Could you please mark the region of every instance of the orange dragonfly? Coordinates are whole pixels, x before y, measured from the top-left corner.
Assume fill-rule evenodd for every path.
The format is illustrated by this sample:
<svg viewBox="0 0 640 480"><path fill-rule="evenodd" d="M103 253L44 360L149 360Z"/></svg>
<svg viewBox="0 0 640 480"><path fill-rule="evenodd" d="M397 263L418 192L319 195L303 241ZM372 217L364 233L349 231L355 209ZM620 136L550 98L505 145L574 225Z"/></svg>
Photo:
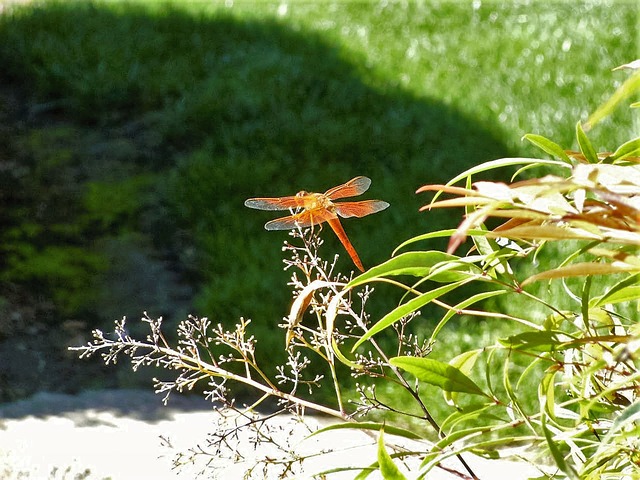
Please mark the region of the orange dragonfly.
<svg viewBox="0 0 640 480"><path fill-rule="evenodd" d="M245 201L246 207L262 210L297 210L292 215L270 221L265 224L265 230L288 230L313 226L327 222L339 239L355 264L360 271L365 271L362 263L355 249L346 235L339 218L361 217L381 211L389 207L389 203L379 200L350 201L335 204L333 200L360 195L365 192L371 186L371 180L363 176L359 176L341 185L332 188L323 193L311 193L302 191L293 196L273 198L252 198Z"/></svg>

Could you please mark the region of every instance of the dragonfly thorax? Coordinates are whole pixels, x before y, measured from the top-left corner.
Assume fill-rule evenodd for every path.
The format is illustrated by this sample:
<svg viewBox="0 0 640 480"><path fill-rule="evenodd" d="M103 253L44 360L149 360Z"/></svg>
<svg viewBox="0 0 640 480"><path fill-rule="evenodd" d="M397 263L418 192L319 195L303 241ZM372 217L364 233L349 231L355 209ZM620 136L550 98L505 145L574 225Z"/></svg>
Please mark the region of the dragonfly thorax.
<svg viewBox="0 0 640 480"><path fill-rule="evenodd" d="M334 206L330 199L326 195L318 193L310 193L303 191L297 194L301 201L301 207L308 211L323 209L328 209L333 210Z"/></svg>

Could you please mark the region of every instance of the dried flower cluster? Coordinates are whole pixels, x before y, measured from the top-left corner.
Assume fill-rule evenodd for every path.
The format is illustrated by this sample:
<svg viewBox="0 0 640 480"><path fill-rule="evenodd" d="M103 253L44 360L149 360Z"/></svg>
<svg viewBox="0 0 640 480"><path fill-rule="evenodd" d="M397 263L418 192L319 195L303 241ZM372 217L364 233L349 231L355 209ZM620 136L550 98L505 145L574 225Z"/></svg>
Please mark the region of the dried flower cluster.
<svg viewBox="0 0 640 480"><path fill-rule="evenodd" d="M152 319L145 313L141 320L148 325L149 333L144 340L137 340L128 333L126 319L115 322L115 330L111 335L94 329L92 343L71 349L80 352L81 359L98 353L106 364L116 363L121 356L129 357L134 371L141 366L152 366L175 372L172 380L154 379L156 393L164 395L164 403L168 401L171 393L191 390L198 384L207 384L204 393L212 402L216 422L206 444L178 454L175 460L176 467L205 457L205 471L210 474L222 464L243 465L245 478L287 478L301 471L306 457L298 454L291 444L292 435L283 435L283 430L313 433L304 423L304 413L309 410L349 422L373 411L398 411L377 398L374 386L358 385L359 401L345 402L336 370L338 362L346 363L354 377L393 379L407 388L422 405L425 418L434 423L415 388L407 382L397 369L389 367L389 358L372 338L371 349L348 361L339 350L359 339L369 326L369 319L364 307L374 289L366 287L359 291L344 288L350 279L336 271L337 255L330 264L317 255L322 242L317 228L291 231L292 241L285 242L283 250L290 256L284 260L285 269L291 270L290 286L295 300L290 313L280 325L287 342L287 362L275 368L278 373L271 380L256 362L256 340L249 332L251 321L241 318L231 331L204 318L190 316L177 326L178 341L175 347L169 344L162 332L162 318ZM424 356L429 352L429 346L414 335L405 335L404 327L416 314L412 314L397 327L398 351ZM336 396L337 409L306 400L329 376ZM240 404L233 394L238 385L246 385L261 395L252 405ZM307 374L311 355L322 358L330 375ZM270 414L258 413L257 407L268 399L275 399ZM283 414L298 426L273 421ZM339 317L342 328L327 324L327 319Z"/></svg>

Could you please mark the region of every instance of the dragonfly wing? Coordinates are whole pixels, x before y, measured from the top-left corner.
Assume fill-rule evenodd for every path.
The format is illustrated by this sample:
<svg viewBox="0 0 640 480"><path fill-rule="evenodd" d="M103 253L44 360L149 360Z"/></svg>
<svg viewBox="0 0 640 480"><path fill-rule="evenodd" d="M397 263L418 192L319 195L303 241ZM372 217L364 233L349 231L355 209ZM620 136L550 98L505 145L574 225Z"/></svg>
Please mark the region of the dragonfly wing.
<svg viewBox="0 0 640 480"><path fill-rule="evenodd" d="M324 195L331 199L336 199L360 195L366 191L371 186L371 181L368 177L360 176L352 179L344 184L329 189Z"/></svg>
<svg viewBox="0 0 640 480"><path fill-rule="evenodd" d="M308 227L312 225L311 218L308 212L302 212L302 213L289 216L269 221L265 225L265 230L291 230L299 228L303 228Z"/></svg>
<svg viewBox="0 0 640 480"><path fill-rule="evenodd" d="M310 218L313 225L318 225L325 222L333 220L338 218L336 214L332 211L322 208L324 209L317 209L308 211Z"/></svg>
<svg viewBox="0 0 640 480"><path fill-rule="evenodd" d="M286 196L288 197L266 198L251 198L246 200L244 204L247 207L262 210L285 210L298 208L301 204L300 203L301 197L295 196Z"/></svg>
<svg viewBox="0 0 640 480"><path fill-rule="evenodd" d="M267 222L265 225L265 229L270 230L287 230L310 227L314 225L318 225L327 221L333 220L338 218L336 214L326 209L319 209L315 210L309 210L296 214Z"/></svg>
<svg viewBox="0 0 640 480"><path fill-rule="evenodd" d="M389 203L378 200L364 200L366 201L344 202L334 204L335 210L338 215L344 218L356 217L360 218L383 210L389 207Z"/></svg>

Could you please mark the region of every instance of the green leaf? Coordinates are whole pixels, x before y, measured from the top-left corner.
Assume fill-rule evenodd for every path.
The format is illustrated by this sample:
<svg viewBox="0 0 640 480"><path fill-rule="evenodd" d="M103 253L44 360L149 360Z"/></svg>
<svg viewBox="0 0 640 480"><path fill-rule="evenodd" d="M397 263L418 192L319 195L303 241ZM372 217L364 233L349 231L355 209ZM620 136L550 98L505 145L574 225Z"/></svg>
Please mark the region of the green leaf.
<svg viewBox="0 0 640 480"><path fill-rule="evenodd" d="M351 360L344 355L341 351L335 339L336 338L331 338L331 342L332 350L338 360L349 368L356 371L360 371L364 369L364 366Z"/></svg>
<svg viewBox="0 0 640 480"><path fill-rule="evenodd" d="M612 426L608 435L612 436L617 434L622 430L631 424L634 424L640 421L640 400L636 400L634 403L625 408L615 420L612 425Z"/></svg>
<svg viewBox="0 0 640 480"><path fill-rule="evenodd" d="M334 474L345 473L357 471L359 472L355 478L354 476L354 480L364 480L372 473L378 470L377 465L375 461L374 466L364 467L337 467L315 472L313 478L334 478Z"/></svg>
<svg viewBox="0 0 640 480"><path fill-rule="evenodd" d="M640 400L626 407L622 412L615 410L619 415L608 430L606 436L599 441L601 448L588 458L581 471L582 478L600 478L593 475L599 472L602 465L611 465L610 459L612 454L614 455L618 454L626 449L629 441L635 442L640 435ZM621 472L618 476L622 476Z"/></svg>
<svg viewBox="0 0 640 480"><path fill-rule="evenodd" d="M496 447L503 447L513 445L514 442L531 442L540 440L538 436L515 436L506 435L484 441L477 441L478 436L483 433L495 432L503 426L491 426L489 427L477 427L458 432L448 436L434 445L429 453L426 454L421 466L423 474L428 474L430 470L439 465L447 458L462 454L466 451L473 451L479 449L491 449L496 450ZM447 448L452 442L468 436L471 439L464 442L465 443L457 448ZM506 427L510 428L510 424L505 424ZM426 478L431 478L427 475Z"/></svg>
<svg viewBox="0 0 640 480"><path fill-rule="evenodd" d="M583 229L567 228L551 225L519 226L496 232L487 232L487 236L508 238L516 240L528 239L537 240L569 240L573 239L582 240L601 240L602 236L593 233Z"/></svg>
<svg viewBox="0 0 640 480"><path fill-rule="evenodd" d="M620 146L611 156L612 159L617 160L621 160L628 157L640 155L640 138L636 138L625 143Z"/></svg>
<svg viewBox="0 0 640 480"><path fill-rule="evenodd" d="M380 470L382 477L386 480L406 480L406 478L397 467L386 450L384 443L384 429L381 429L378 441L378 452L377 457Z"/></svg>
<svg viewBox="0 0 640 480"><path fill-rule="evenodd" d="M370 467L362 468L360 473L353 479L355 480L364 480L372 473L377 470L377 462ZM321 478L323 477L318 477Z"/></svg>
<svg viewBox="0 0 640 480"><path fill-rule="evenodd" d="M555 381L556 371L545 374L540 382L538 392L540 403L543 411L547 413L552 419L555 419Z"/></svg>
<svg viewBox="0 0 640 480"><path fill-rule="evenodd" d="M501 458L500 454L497 450L493 449L488 449L474 448L469 451L475 455L482 457L486 459L496 460Z"/></svg>
<svg viewBox="0 0 640 480"><path fill-rule="evenodd" d="M576 134L579 146L582 153L585 157L589 163L598 163L598 159L597 154L590 141L586 135L584 131L580 122L578 122L576 128Z"/></svg>
<svg viewBox="0 0 640 480"><path fill-rule="evenodd" d="M458 369L446 363L426 358L410 357L395 357L390 360L391 364L404 370L413 375L421 381L438 387L447 392L458 392L484 396L488 397L477 384Z"/></svg>
<svg viewBox="0 0 640 480"><path fill-rule="evenodd" d="M511 360L511 356L509 353L503 363L503 368L502 383L509 400L509 408L512 412L510 416L513 418L520 418L534 431L531 420L525 412L520 399L516 394L512 386L510 378L510 369L513 365L513 361Z"/></svg>
<svg viewBox="0 0 640 480"><path fill-rule="evenodd" d="M335 321L341 309L341 305L345 302L344 296L349 294L350 290L351 289L345 288L333 296L328 306L325 314L327 338L330 341L333 352L340 362L354 370L363 370L363 366L347 358L341 351L333 335L334 331ZM287 333L287 344L289 341L289 336L291 333L291 326Z"/></svg>
<svg viewBox="0 0 640 480"><path fill-rule="evenodd" d="M463 373L468 375L471 371L476 361L479 354L483 352L484 349L476 349L467 351L466 351L458 355L449 361L448 364L458 369Z"/></svg>
<svg viewBox="0 0 640 480"><path fill-rule="evenodd" d="M546 355L537 355L536 358L532 359L529 363L519 375L516 386L516 390L520 389L521 385L526 385L530 380L529 375L536 372L540 370L539 366L540 362L548 361Z"/></svg>
<svg viewBox="0 0 640 480"><path fill-rule="evenodd" d="M457 232L457 229L447 229L431 232L425 233L407 240L399 245L393 252L391 256L395 256L398 251L410 244L434 238L448 237ZM482 235L486 235L486 231L478 229L471 229L467 231L467 234L471 236Z"/></svg>
<svg viewBox="0 0 640 480"><path fill-rule="evenodd" d="M404 253L370 269L349 282L346 288L350 288L365 283L374 278L392 276L407 275L421 277L428 276L433 266L446 262L450 262L459 259L459 257L439 251L425 251L423 252L408 252ZM449 282L459 280L466 275L453 272L444 272L433 277L430 280L441 282Z"/></svg>
<svg viewBox="0 0 640 480"><path fill-rule="evenodd" d="M604 305L625 302L640 299L640 274L634 274L612 286L606 293L599 297L592 299L590 307L599 307Z"/></svg>
<svg viewBox="0 0 640 480"><path fill-rule="evenodd" d="M498 340L500 344L513 349L522 350L545 351L554 351L564 349L569 342L575 341L574 338L560 331L545 330L543 331L529 331Z"/></svg>
<svg viewBox="0 0 640 480"><path fill-rule="evenodd" d="M468 278L451 284L445 285L420 295L394 309L386 315L368 330L356 343L352 348L352 352L356 350L359 346L374 335L387 328L403 317L416 311L432 301L448 292L453 290L462 285L470 282L473 278Z"/></svg>
<svg viewBox="0 0 640 480"><path fill-rule="evenodd" d="M464 300L451 308L443 317L434 329L430 338L430 343L434 341L437 335L453 316L463 309L473 304L491 297L508 293L507 290L496 290L498 291L481 292L483 293L476 294Z"/></svg>
<svg viewBox="0 0 640 480"><path fill-rule="evenodd" d="M504 420L489 411L496 408L496 403L492 401L489 402L485 401L482 403L473 403L460 406L440 424L442 432L446 432L448 436L455 433L459 430L458 425L465 425L470 423L477 424L477 419L481 418L484 426L490 418L502 424Z"/></svg>
<svg viewBox="0 0 640 480"><path fill-rule="evenodd" d="M463 375L469 375L478 357L483 351L483 349L477 349L464 352L450 360L449 364L460 371ZM445 401L450 405L458 405L459 392L445 391L443 393Z"/></svg>
<svg viewBox="0 0 640 480"><path fill-rule="evenodd" d="M467 177L495 169L517 165L549 165L570 168L570 165L556 160L549 160L521 157L509 157L486 162L484 162L465 171L450 180L446 185L452 185ZM432 202L434 202L439 196L441 192L439 192L433 197Z"/></svg>
<svg viewBox="0 0 640 480"><path fill-rule="evenodd" d="M604 118L612 113L615 108L623 101L640 90L640 71L637 71L627 79L614 93L611 97L590 116L585 125L585 128L589 129Z"/></svg>
<svg viewBox="0 0 640 480"><path fill-rule="evenodd" d="M542 272L528 278L522 282L522 286L544 279L552 279L592 275L602 275L640 271L640 266L636 266L620 263L622 262L611 263L589 262L582 262Z"/></svg>
<svg viewBox="0 0 640 480"><path fill-rule="evenodd" d="M589 319L589 301L593 276L587 276L582 284L581 301L581 307L582 321L586 328L591 323Z"/></svg>
<svg viewBox="0 0 640 480"><path fill-rule="evenodd" d="M627 302L640 299L640 285L637 284L628 286L613 293L609 292L599 300L597 301L596 305L601 306L607 304L613 304L618 303Z"/></svg>
<svg viewBox="0 0 640 480"><path fill-rule="evenodd" d="M509 158L503 158L482 163L467 170L458 175L448 182L447 185L452 185L467 177L495 169L517 165L527 165L536 164L543 165L564 166L569 168L569 166L554 160L547 160L534 158L516 157L511 157Z"/></svg>
<svg viewBox="0 0 640 480"><path fill-rule="evenodd" d="M543 431L546 440L553 458L558 468L568 476L571 480L579 480L579 476L573 468L568 464L566 462L552 436L551 432L547 427L546 420L547 416L542 414L541 423Z"/></svg>
<svg viewBox="0 0 640 480"><path fill-rule="evenodd" d="M413 440L420 440L424 438L413 431L376 422L347 422L341 423L333 424L313 432L308 438L329 431L346 429L351 430L368 430L379 431L382 427L387 434L399 436Z"/></svg>
<svg viewBox="0 0 640 480"><path fill-rule="evenodd" d="M561 146L550 140L542 136L534 134L527 134L522 137L527 140L547 153L567 163L571 164L572 162L568 155L564 151Z"/></svg>

